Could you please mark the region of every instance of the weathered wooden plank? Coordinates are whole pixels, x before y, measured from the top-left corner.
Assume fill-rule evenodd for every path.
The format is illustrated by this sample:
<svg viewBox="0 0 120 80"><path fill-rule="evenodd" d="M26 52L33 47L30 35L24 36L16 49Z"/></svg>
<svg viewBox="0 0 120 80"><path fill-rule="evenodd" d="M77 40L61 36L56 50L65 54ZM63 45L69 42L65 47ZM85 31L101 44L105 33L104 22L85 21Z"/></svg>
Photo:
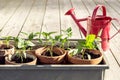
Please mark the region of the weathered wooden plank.
<svg viewBox="0 0 120 80"><path fill-rule="evenodd" d="M111 50L113 53L113 54L115 57L119 65L120 65L120 53L119 55L120 51L120 43L119 45L120 34L116 35L113 39L110 40L110 46ZM112 25L111 28L111 32L110 30L111 35L115 34L117 31Z"/></svg>
<svg viewBox="0 0 120 80"><path fill-rule="evenodd" d="M0 28L1 30L4 26L9 20L15 12L17 8L18 8L23 0L18 0L20 1L14 0L0 0Z"/></svg>
<svg viewBox="0 0 120 80"><path fill-rule="evenodd" d="M93 0L86 0L88 1L83 0L82 1L85 5L87 10L89 11L90 15L92 15L93 9L94 9L96 5Z"/></svg>
<svg viewBox="0 0 120 80"><path fill-rule="evenodd" d="M87 10L86 5L82 2L82 0L72 0L71 2L72 2L73 6L75 8L75 14L76 14L76 16L78 19L87 18L90 15L90 12ZM85 28L85 30L87 30L87 21L83 21L79 23L82 24L82 25ZM83 34L81 34L82 38L85 38L85 36ZM78 4L76 5L76 4ZM82 32L81 32L82 33Z"/></svg>
<svg viewBox="0 0 120 80"><path fill-rule="evenodd" d="M0 35L3 36L11 35L12 36L17 36L19 33L21 29L21 28L23 25L25 21L27 16L28 16L29 12L31 9L32 5L34 1L35 0L24 0L22 4L20 6L16 11L9 21L8 22L4 27L2 30Z"/></svg>
<svg viewBox="0 0 120 80"><path fill-rule="evenodd" d="M44 18L44 20L42 28L42 33L43 31L48 32L58 32L55 34L60 34L60 21L59 16L60 18L59 13L59 9L58 0L54 0L50 1L52 0L47 0L46 10Z"/></svg>
<svg viewBox="0 0 120 80"><path fill-rule="evenodd" d="M73 36L70 38L75 39L80 39L81 37L79 30L77 26L70 16L68 15L69 16L65 15L66 12L73 7L71 1L72 0L59 0L60 8L61 22L61 29L64 30L68 28L69 27L71 27L72 28Z"/></svg>
<svg viewBox="0 0 120 80"><path fill-rule="evenodd" d="M70 10L68 9L72 8L70 1L71 0L59 0L59 4L60 12L60 18L61 30L64 30L68 28L68 27L72 27L72 25L68 19L67 17L69 17L64 14L68 11L66 10ZM66 7L63 6L67 5L66 6Z"/></svg>
<svg viewBox="0 0 120 80"><path fill-rule="evenodd" d="M116 0L107 0L105 1L107 5L108 4L112 9L113 7L114 12L120 14L119 10L120 6L119 3L120 5L120 1ZM116 16L117 18L117 15Z"/></svg>
<svg viewBox="0 0 120 80"><path fill-rule="evenodd" d="M43 25L43 21L45 12L46 2L48 0L36 0L34 5L33 5L32 9L29 14L28 18L26 19L25 24L24 24L22 29L21 32L27 32L25 33L36 32L40 32L41 30L41 26ZM22 35L22 37L23 37L23 36Z"/></svg>
<svg viewBox="0 0 120 80"><path fill-rule="evenodd" d="M84 18L89 16L90 14L90 13L86 7L86 6L83 2L82 0L73 0L75 1L71 1L73 6L75 9L76 16L79 18Z"/></svg>
<svg viewBox="0 0 120 80"><path fill-rule="evenodd" d="M105 55L109 63L109 66L110 64L108 71L107 69L104 77L104 80L119 80L120 78L120 74L119 76L120 70L120 69L115 59L112 54L111 50L107 50L109 51L105 52Z"/></svg>

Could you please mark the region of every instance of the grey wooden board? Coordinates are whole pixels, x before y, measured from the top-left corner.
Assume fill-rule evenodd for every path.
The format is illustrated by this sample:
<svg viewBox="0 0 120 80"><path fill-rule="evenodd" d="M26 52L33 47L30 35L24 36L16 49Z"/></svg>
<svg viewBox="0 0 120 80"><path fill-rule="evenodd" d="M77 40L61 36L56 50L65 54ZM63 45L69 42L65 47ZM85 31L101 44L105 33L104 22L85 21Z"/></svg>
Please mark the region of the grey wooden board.
<svg viewBox="0 0 120 80"><path fill-rule="evenodd" d="M14 0L9 1L11 0L1 0L0 5L1 6L0 9L0 29L4 30L2 29L7 28L5 26L9 21L16 11L21 4L23 0L18 0L20 1ZM1 35L5 32L3 30L0 35ZM5 31L6 33L9 31ZM11 25L10 24L10 26L11 26ZM2 32L3 32L3 33L2 34Z"/></svg>
<svg viewBox="0 0 120 80"><path fill-rule="evenodd" d="M47 0L36 0L34 3L29 15L28 16L22 28L21 32L31 33L32 32L40 32L42 28L44 19L45 12L46 10L46 6ZM22 35L21 36L25 38L27 37L23 35ZM37 39L39 37L38 35Z"/></svg>
<svg viewBox="0 0 120 80"><path fill-rule="evenodd" d="M58 32L55 34L60 34L60 20L59 17L60 19L59 13L59 9L58 0L51 0L53 1L47 0L46 10L45 14L42 28L42 32ZM41 35L41 37L42 37L42 36Z"/></svg>
<svg viewBox="0 0 120 80"><path fill-rule="evenodd" d="M8 22L8 24L7 22L1 32L1 36L5 36L9 35L13 36L17 36L21 30L21 28L25 21L27 16L28 15L31 8L32 3L33 5L34 0L24 0L20 6L18 8L14 14Z"/></svg>

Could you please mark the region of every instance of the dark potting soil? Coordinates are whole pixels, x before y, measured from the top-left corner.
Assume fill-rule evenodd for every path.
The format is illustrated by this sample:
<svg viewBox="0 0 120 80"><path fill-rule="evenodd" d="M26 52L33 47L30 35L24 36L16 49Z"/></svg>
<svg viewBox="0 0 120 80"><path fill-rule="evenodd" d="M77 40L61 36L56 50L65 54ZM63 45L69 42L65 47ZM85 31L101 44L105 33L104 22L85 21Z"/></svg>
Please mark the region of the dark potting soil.
<svg viewBox="0 0 120 80"><path fill-rule="evenodd" d="M0 49L11 49L11 47L10 46L6 47L8 46L1 46Z"/></svg>
<svg viewBox="0 0 120 80"><path fill-rule="evenodd" d="M47 56L51 56L50 52L48 51L46 52L45 52L41 55ZM53 52L52 55L53 56L59 56L59 55Z"/></svg>
<svg viewBox="0 0 120 80"><path fill-rule="evenodd" d="M0 64L5 64L5 56L0 56Z"/></svg>
<svg viewBox="0 0 120 80"><path fill-rule="evenodd" d="M33 61L35 58L34 56L30 54L26 54L26 58L24 57L22 58L24 60L21 60L20 56L19 58L17 55L13 54L11 58L11 61L13 61L17 63L25 63Z"/></svg>
<svg viewBox="0 0 120 80"><path fill-rule="evenodd" d="M10 47L5 47L2 49L10 49Z"/></svg>
<svg viewBox="0 0 120 80"><path fill-rule="evenodd" d="M92 57L90 58L93 59L100 57L100 55L98 54L94 54L93 52L85 51L84 58L84 59L88 59L87 53L88 54ZM73 57L77 58L81 58L82 60L82 54L80 53L73 56Z"/></svg>

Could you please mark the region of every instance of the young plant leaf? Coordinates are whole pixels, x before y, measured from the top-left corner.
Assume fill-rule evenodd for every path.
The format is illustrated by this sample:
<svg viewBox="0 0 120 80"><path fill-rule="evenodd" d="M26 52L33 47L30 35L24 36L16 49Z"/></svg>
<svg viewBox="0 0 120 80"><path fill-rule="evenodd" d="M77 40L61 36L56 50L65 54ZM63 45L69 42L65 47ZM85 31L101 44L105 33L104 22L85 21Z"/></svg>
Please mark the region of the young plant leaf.
<svg viewBox="0 0 120 80"><path fill-rule="evenodd" d="M21 32L22 34L28 36L28 33L24 32Z"/></svg>
<svg viewBox="0 0 120 80"><path fill-rule="evenodd" d="M87 35L86 40L86 44L85 44L87 48L91 49L95 48L94 44L95 38L96 36L93 34L89 34L91 35Z"/></svg>
<svg viewBox="0 0 120 80"><path fill-rule="evenodd" d="M34 37L38 36L40 33L40 32L33 33L33 32L28 35L28 40L30 40L30 41L34 39Z"/></svg>
<svg viewBox="0 0 120 80"><path fill-rule="evenodd" d="M9 43L12 38L12 36L7 36L2 38L4 39L3 43L7 45L8 48L9 44Z"/></svg>
<svg viewBox="0 0 120 80"><path fill-rule="evenodd" d="M76 55L78 53L78 49L70 49L68 52L69 55L70 53L70 56Z"/></svg>
<svg viewBox="0 0 120 80"><path fill-rule="evenodd" d="M25 45L27 46L31 46L31 47L36 45L32 42L30 41L25 41Z"/></svg>

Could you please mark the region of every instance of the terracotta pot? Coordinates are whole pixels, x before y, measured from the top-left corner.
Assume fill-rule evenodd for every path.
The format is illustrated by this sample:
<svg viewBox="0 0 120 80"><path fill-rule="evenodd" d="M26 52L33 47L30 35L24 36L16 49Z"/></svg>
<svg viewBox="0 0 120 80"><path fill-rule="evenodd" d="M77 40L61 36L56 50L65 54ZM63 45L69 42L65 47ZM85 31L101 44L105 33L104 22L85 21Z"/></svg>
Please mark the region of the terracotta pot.
<svg viewBox="0 0 120 80"><path fill-rule="evenodd" d="M60 48L56 47L53 48L53 52L57 54L58 55L60 56L46 56L41 54L43 54L47 51L47 47L41 47L43 48L38 48L35 52L35 54L38 58L41 63L48 64L58 64L64 61L64 59L66 55L66 51Z"/></svg>
<svg viewBox="0 0 120 80"><path fill-rule="evenodd" d="M9 45L9 46L8 50L6 47L8 46L4 44L3 44L1 45L0 46L0 64L5 64L5 56L9 54L13 54L14 52L14 46L13 45ZM6 48L7 49L5 49L5 48Z"/></svg>
<svg viewBox="0 0 120 80"><path fill-rule="evenodd" d="M5 64L5 59L6 51L1 51L0 49L0 64Z"/></svg>
<svg viewBox="0 0 120 80"><path fill-rule="evenodd" d="M93 49L89 50L91 52L95 54L99 54L100 56L97 58L92 59L90 60L86 59L82 59L73 57L68 54L67 55L68 62L75 64L91 64L95 65L100 63L102 61L103 57L102 53L98 50L91 50Z"/></svg>
<svg viewBox="0 0 120 80"><path fill-rule="evenodd" d="M36 65L37 61L37 57L35 56L33 52L35 51L29 51L31 50L27 51L26 52L26 53L32 55L34 58L34 60L30 62L24 63L15 63L14 61L10 61L9 58L11 55L11 54L5 57L5 62L6 64L17 65Z"/></svg>
<svg viewBox="0 0 120 80"><path fill-rule="evenodd" d="M5 51L5 55L10 54L14 54L14 46L13 45L9 45L9 48L7 48L7 45L3 44L1 45L0 46L0 51Z"/></svg>

